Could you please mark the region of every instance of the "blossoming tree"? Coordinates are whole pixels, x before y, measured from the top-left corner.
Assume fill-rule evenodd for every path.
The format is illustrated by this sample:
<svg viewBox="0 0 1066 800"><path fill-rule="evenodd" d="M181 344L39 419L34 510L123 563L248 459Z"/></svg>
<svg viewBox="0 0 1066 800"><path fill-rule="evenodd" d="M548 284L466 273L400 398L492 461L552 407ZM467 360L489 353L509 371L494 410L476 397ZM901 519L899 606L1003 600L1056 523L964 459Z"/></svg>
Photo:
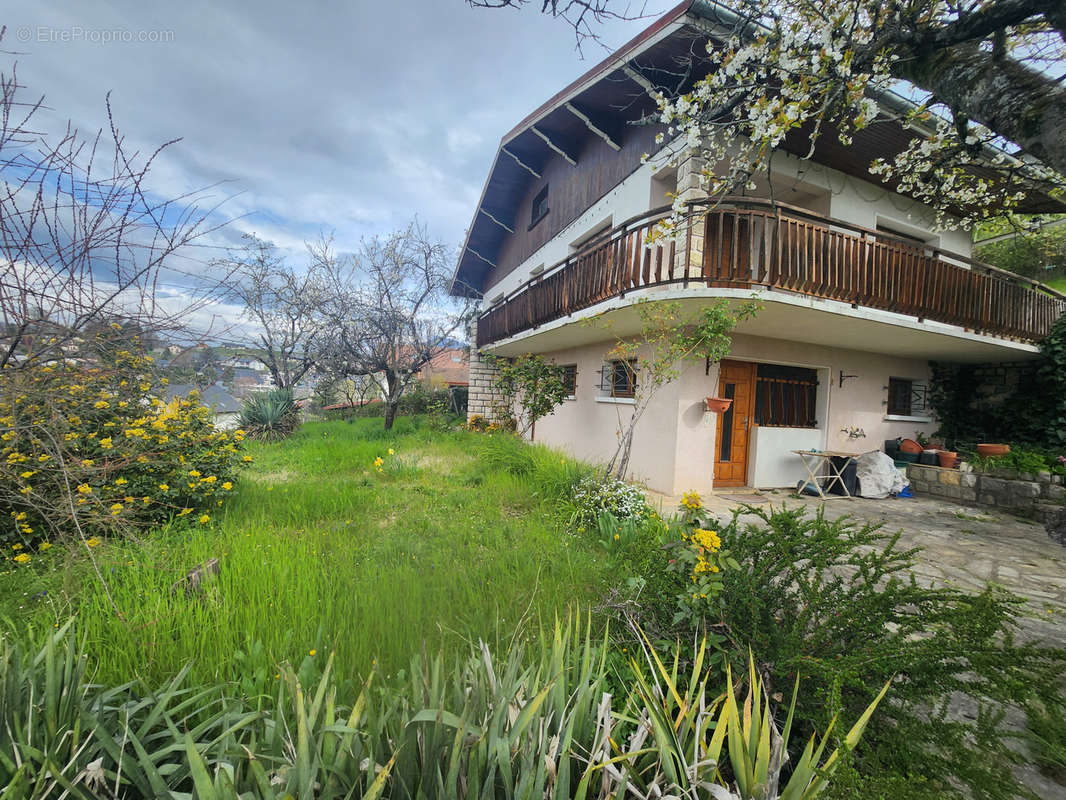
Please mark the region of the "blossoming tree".
<svg viewBox="0 0 1066 800"><path fill-rule="evenodd" d="M1052 192L1066 188L1066 88L1062 84L1066 35L1066 6L1044 0L939 0L919 3L886 3L876 0L731 0L729 6L705 4L709 71L681 96L664 86L655 95L662 123L668 126L661 143L704 158L704 186L712 197L735 193L768 169L775 149L788 137L801 143L809 158L821 138L833 136L847 146L857 130L884 122L902 123L915 135L900 152L887 154L870 165L871 172L892 187L936 208L941 226L947 227L1011 210L1029 188ZM914 106L892 99L893 89L916 101ZM599 10L625 10L620 1ZM521 0L504 0L500 5L522 6Z"/></svg>

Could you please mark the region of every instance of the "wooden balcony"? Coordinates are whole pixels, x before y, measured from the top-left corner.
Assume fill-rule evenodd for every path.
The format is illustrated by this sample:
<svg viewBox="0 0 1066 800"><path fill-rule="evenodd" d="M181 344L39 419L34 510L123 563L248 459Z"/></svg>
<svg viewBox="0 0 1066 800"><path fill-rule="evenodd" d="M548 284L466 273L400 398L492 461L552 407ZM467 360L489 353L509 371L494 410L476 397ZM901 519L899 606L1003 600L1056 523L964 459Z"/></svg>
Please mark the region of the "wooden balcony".
<svg viewBox="0 0 1066 800"><path fill-rule="evenodd" d="M506 296L479 316L477 328L477 346L494 343L634 291L661 286L778 290L950 324L971 332L1031 343L1042 339L1066 308L1066 297L1043 285L981 263L906 240L778 204L745 198L724 200L713 207L694 205L684 218L681 232L670 241L648 245L648 235L669 210L659 209L618 226ZM697 263L686 265L685 253L701 255Z"/></svg>

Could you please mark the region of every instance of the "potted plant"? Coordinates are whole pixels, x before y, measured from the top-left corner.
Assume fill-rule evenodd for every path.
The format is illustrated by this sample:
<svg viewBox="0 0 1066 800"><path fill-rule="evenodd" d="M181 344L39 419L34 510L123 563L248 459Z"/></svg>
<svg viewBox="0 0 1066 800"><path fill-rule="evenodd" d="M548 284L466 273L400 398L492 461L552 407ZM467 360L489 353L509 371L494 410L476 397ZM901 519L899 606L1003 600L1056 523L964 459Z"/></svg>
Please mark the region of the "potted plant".
<svg viewBox="0 0 1066 800"><path fill-rule="evenodd" d="M722 413L729 409L732 402L732 398L708 397L705 399L707 411L714 413Z"/></svg>
<svg viewBox="0 0 1066 800"><path fill-rule="evenodd" d="M941 450L938 453L939 463L940 467L952 469L956 467L958 460L958 453L953 451Z"/></svg>

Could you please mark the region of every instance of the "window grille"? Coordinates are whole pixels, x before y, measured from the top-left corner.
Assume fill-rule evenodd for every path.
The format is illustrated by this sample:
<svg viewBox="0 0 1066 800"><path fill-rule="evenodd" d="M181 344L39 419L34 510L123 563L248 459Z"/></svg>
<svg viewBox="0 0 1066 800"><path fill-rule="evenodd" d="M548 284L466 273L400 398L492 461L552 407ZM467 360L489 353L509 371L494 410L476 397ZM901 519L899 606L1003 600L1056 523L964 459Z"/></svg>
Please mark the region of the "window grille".
<svg viewBox="0 0 1066 800"><path fill-rule="evenodd" d="M890 377L888 391L888 414L900 416L923 416L929 413L928 396L928 388L925 382L908 379Z"/></svg>
<svg viewBox="0 0 1066 800"><path fill-rule="evenodd" d="M601 370L601 390L606 396L613 397L631 398L635 396L637 385L636 379L637 363L636 358L627 360L616 360L605 362Z"/></svg>
<svg viewBox="0 0 1066 800"><path fill-rule="evenodd" d="M816 370L811 369L770 365L758 365L756 377L754 417L756 424L763 426L817 428L817 391L818 383Z"/></svg>

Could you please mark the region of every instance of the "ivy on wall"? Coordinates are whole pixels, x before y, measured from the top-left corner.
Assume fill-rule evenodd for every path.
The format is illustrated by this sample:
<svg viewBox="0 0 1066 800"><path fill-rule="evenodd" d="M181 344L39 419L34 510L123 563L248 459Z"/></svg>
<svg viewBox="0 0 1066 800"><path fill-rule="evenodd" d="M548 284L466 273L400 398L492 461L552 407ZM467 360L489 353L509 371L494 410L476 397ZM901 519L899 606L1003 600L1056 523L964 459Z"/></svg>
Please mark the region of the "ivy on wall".
<svg viewBox="0 0 1066 800"><path fill-rule="evenodd" d="M929 401L940 424L937 434L951 446L964 447L980 442L1003 442L1057 448L1066 447L1066 315L1057 321L1048 337L1041 344L1041 359L1037 362L1017 364L965 364L933 362Z"/></svg>

